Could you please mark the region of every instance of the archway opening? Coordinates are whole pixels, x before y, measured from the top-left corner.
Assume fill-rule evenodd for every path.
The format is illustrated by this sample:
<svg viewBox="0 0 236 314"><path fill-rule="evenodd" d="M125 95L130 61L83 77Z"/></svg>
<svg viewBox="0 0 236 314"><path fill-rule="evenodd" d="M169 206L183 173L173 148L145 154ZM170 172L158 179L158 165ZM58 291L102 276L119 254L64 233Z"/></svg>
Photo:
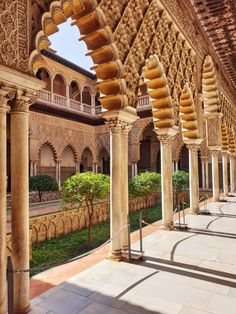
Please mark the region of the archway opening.
<svg viewBox="0 0 236 314"><path fill-rule="evenodd" d="M85 148L85 150L83 152L81 157L80 172L92 171L93 157L90 149L89 148Z"/></svg>
<svg viewBox="0 0 236 314"><path fill-rule="evenodd" d="M63 184L66 179L76 173L76 163L74 154L72 149L70 146L66 146L63 151L61 157L61 184Z"/></svg>
<svg viewBox="0 0 236 314"><path fill-rule="evenodd" d="M54 155L52 149L49 144L45 143L41 148L39 152L39 168L38 170L39 174L46 174L56 179L56 167Z"/></svg>
<svg viewBox="0 0 236 314"><path fill-rule="evenodd" d="M158 167L157 162L157 155L160 149L160 144L154 131L154 128L152 123L151 123L144 129L140 143L140 159L138 162L138 173L141 173L147 171L156 171L160 168L160 164Z"/></svg>

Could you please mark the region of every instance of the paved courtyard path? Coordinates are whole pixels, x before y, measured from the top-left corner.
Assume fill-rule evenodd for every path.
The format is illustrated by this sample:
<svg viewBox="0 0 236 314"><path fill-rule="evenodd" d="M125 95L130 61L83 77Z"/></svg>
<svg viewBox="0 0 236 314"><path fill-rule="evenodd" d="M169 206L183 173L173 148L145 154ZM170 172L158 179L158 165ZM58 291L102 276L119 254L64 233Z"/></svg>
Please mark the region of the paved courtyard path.
<svg viewBox="0 0 236 314"><path fill-rule="evenodd" d="M157 230L159 225L148 227L148 233L143 242L145 253L144 259L133 263L123 262L114 262L104 259L100 256L101 261L90 267L89 261L86 268L86 262L80 260L76 263L85 263L83 272L78 265L78 273L33 299L31 314L43 314L47 313L56 314L121 314L130 313L139 314L143 313L182 314L201 314L205 313L236 314L236 197L229 197L227 203L220 203L212 202L208 205L211 215L186 216L189 229L180 231L176 230L170 232ZM53 272L49 271L37 276L32 280L42 280ZM133 245L138 247L138 242Z"/></svg>

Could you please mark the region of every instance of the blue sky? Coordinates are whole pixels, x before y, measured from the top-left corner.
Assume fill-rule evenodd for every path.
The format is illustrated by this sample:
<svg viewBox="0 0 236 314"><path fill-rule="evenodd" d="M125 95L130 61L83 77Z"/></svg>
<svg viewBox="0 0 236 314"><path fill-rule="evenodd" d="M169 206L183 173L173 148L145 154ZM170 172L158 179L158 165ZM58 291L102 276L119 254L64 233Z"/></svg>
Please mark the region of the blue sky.
<svg viewBox="0 0 236 314"><path fill-rule="evenodd" d="M92 59L90 57L86 57L85 54L87 51L86 45L83 41L79 41L80 35L79 30L77 26L70 26L71 20L66 20L68 21L58 26L59 30L58 32L49 37L51 43L51 48L57 51L57 54L87 70L91 71L90 69L93 65Z"/></svg>

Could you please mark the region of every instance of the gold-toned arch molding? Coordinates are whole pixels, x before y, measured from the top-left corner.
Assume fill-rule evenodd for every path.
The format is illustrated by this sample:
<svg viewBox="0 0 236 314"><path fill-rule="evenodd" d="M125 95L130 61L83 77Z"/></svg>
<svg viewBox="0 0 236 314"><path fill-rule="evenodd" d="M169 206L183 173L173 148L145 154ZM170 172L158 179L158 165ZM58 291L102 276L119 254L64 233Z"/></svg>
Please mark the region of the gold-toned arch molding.
<svg viewBox="0 0 236 314"><path fill-rule="evenodd" d="M152 55L147 61L143 69L143 75L148 88L148 93L151 99L153 117L153 121L155 129L171 129L174 125L174 115L172 99L170 95L170 92L165 73L157 55Z"/></svg>
<svg viewBox="0 0 236 314"><path fill-rule="evenodd" d="M123 108L128 105L126 82L124 79L124 74L123 65L119 59L119 54L115 43L114 43L112 31L106 22L105 16L99 7L96 0L62 0L58 1L53 1L50 6L50 12L45 12L42 17L42 30L36 35L36 49L31 53L30 60L30 67L35 74L39 68L44 66L45 62L40 52L43 49L47 49L51 43L48 37L58 31L58 25L64 22L69 18L72 18L73 22L72 24L77 26L80 32L81 36L80 40L84 41L89 51L86 55L91 57L95 65L92 69L96 72L98 81L97 83L101 96L100 101L102 106L107 110L118 110Z"/></svg>
<svg viewBox="0 0 236 314"><path fill-rule="evenodd" d="M229 133L229 151L231 154L235 154L236 152L235 137L233 129L231 129Z"/></svg>
<svg viewBox="0 0 236 314"><path fill-rule="evenodd" d="M227 123L223 120L221 124L221 147L223 151L228 151L229 147L229 141L228 132L226 124Z"/></svg>
<svg viewBox="0 0 236 314"><path fill-rule="evenodd" d="M183 140L198 139L200 138L198 125L197 116L193 99L191 91L188 85L186 83L181 93L180 100L180 106L179 108L181 125Z"/></svg>
<svg viewBox="0 0 236 314"><path fill-rule="evenodd" d="M219 92L217 84L215 71L213 62L211 57L208 55L205 59L203 66L202 83L202 91L204 103L204 113L207 114L213 114L219 112Z"/></svg>

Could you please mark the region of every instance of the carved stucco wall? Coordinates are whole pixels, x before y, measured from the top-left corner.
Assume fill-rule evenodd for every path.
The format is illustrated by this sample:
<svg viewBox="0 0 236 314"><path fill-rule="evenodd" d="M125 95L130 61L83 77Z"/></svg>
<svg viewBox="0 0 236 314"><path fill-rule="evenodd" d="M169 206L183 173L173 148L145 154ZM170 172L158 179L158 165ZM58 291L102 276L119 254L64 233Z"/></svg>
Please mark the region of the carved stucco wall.
<svg viewBox="0 0 236 314"><path fill-rule="evenodd" d="M98 154L103 147L109 151L109 134L104 125L100 129L101 133L97 134L98 130L95 131L95 127L76 122L39 113L34 112L30 112L30 159L37 161L39 158L39 154L40 148L44 143L48 143L52 148L54 156L54 159L60 159L62 155L64 148L69 145L73 148L74 152L79 162L85 148L89 148L91 151L93 156L93 160L96 160Z"/></svg>
<svg viewBox="0 0 236 314"><path fill-rule="evenodd" d="M0 2L0 64L6 65L24 72L28 72L29 68L28 59L29 61L29 43L30 19L29 4L27 0L5 0Z"/></svg>

